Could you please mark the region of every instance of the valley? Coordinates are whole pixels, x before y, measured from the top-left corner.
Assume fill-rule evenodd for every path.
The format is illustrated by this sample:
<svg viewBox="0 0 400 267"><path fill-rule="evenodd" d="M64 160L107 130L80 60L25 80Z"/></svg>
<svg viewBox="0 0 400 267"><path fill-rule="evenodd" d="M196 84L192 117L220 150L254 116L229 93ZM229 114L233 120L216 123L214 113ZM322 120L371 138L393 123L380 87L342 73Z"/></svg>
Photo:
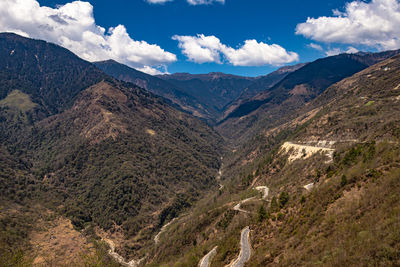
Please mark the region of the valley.
<svg viewBox="0 0 400 267"><path fill-rule="evenodd" d="M358 265L395 266L400 264L399 230L400 222L400 126L400 57L398 50L375 53L346 53L322 58L312 62L282 67L265 76L249 77L213 72L206 74L175 73L152 76L112 60L87 62L61 46L9 33L0 34L0 266L161 266L239 267L258 266L329 266Z"/></svg>

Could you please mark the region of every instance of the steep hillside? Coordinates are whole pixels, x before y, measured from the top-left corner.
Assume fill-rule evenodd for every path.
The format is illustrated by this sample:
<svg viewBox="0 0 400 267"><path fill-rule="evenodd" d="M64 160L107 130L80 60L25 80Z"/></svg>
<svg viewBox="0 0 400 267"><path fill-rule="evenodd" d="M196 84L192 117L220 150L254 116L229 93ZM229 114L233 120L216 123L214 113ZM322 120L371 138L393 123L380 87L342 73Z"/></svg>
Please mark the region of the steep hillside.
<svg viewBox="0 0 400 267"><path fill-rule="evenodd" d="M91 242L101 255L95 254L91 260L112 266L104 253L105 249L99 238L115 243L116 251L127 258L144 255L142 249L152 244L152 239L163 225L187 209L208 191L218 187L216 177L219 166L222 143L221 137L202 121L172 107L162 98L132 84L116 80L103 73L91 64L78 58L69 51L48 43L14 35L2 34L2 50L7 51L0 60L7 63L0 70L3 96L0 100L0 156L1 160L0 181L0 197L1 201L0 230L2 234L0 247L1 263L23 260L32 256L36 262L41 252L36 250L41 234L34 231L51 231L45 237L56 231L58 236L64 236L63 229L70 234L69 238L78 235L68 226L70 220L75 228L85 234L85 240L76 240L67 246L77 241L87 249L86 242ZM11 255L16 253L20 248L26 255L14 260ZM48 217L50 221L49 227L40 227L41 221ZM51 242L54 246L60 242ZM48 212L55 216L47 216Z"/></svg>
<svg viewBox="0 0 400 267"><path fill-rule="evenodd" d="M37 111L40 117L51 115L61 111L71 106L76 96L87 87L104 79L107 76L99 70L92 64L81 59L66 49L56 45L39 40L35 41L10 33L0 33L0 99L4 99L8 94L14 90L18 90L29 95L33 102L39 105Z"/></svg>
<svg viewBox="0 0 400 267"><path fill-rule="evenodd" d="M162 225L176 216L183 210L191 206L204 192L217 187L215 178L219 163L219 137L203 123L170 107L161 100L139 89L112 82L101 82L82 92L71 109L42 121L34 126L29 142L23 144L31 151L35 151L33 168L39 177L44 177L49 191L62 193L53 193L65 205L64 209L76 226L83 227L88 223L93 222L105 230L120 228L125 238L135 238L136 242L128 243L130 248L144 246ZM126 253L138 252L137 249Z"/></svg>
<svg viewBox="0 0 400 267"><path fill-rule="evenodd" d="M192 96L186 93L185 90L162 79L136 70L113 60L106 60L108 61L94 62L95 65L109 75L115 78L126 82L130 82L138 86L148 90L153 93L168 99L182 109L198 117L203 118L208 120L213 119L207 110Z"/></svg>
<svg viewBox="0 0 400 267"><path fill-rule="evenodd" d="M318 160L322 155L315 155L308 159L300 158L292 163L287 162L281 168L280 175L274 175L270 172L259 178L267 183L279 185L279 191L286 190L291 193L288 207L272 214L281 216L275 223L270 220L256 227L254 233L255 258L251 261L253 265L270 265L277 263L284 265L301 264L305 265L319 263L325 265L396 265L400 264L398 234L397 228L400 224L399 172L400 142L399 127L400 119L397 115L400 110L400 57L396 56L363 71L328 88L313 104L322 108L320 112L309 121L291 137L290 142L315 146L328 146L335 150L331 161L325 157ZM313 189L309 193L300 187L313 182Z"/></svg>
<svg viewBox="0 0 400 267"><path fill-rule="evenodd" d="M301 68L307 64L305 63L301 63L291 66L286 66L279 69L267 75L262 76L257 79L246 88L244 90L237 99L236 99L231 103L226 106L224 110L224 118L230 114L234 110L247 101L258 94L269 89L278 83L291 73Z"/></svg>
<svg viewBox="0 0 400 267"><path fill-rule="evenodd" d="M223 115L224 107L238 97L239 97L243 90L257 78L237 76L221 73L197 74L179 73L168 75L160 75L157 76L180 88L184 89L186 93L196 98L199 103L207 109L216 121Z"/></svg>
<svg viewBox="0 0 400 267"><path fill-rule="evenodd" d="M169 266L194 265L216 246L216 252L211 260L211 266L226 266L238 258L241 250L246 244L241 237L250 227L249 251L240 253L250 253L249 260L244 266L277 266L318 265L331 266L358 265L397 266L400 262L400 253L398 228L400 224L400 164L400 116L400 56L396 56L368 68L329 87L326 91L299 111L300 116L276 127L265 129L260 135L255 148L249 152L247 147L228 154L222 170L223 188L200 203L192 213L178 219L168 228L168 238L161 239L159 254L155 254L154 265ZM177 246L173 247L166 246L172 239ZM267 192L256 193L267 186Z"/></svg>
<svg viewBox="0 0 400 267"><path fill-rule="evenodd" d="M223 135L237 140L238 138L247 139L264 128L270 127L286 117L295 115L297 109L310 101L320 94L329 86L364 69L373 64L397 54L400 51L390 51L375 54L371 53L345 54L320 59L308 64L289 75L279 83L254 97L241 105L234 110L219 124L218 129Z"/></svg>
<svg viewBox="0 0 400 267"><path fill-rule="evenodd" d="M295 71L305 65L303 63L292 66L283 67L267 75L255 78L243 77L218 73L214 73L195 75L184 73L178 73L170 75L166 75L152 76L136 70L112 60L106 60L108 61L94 62L95 65L109 75L120 80L133 83L148 90L153 93L164 97L170 100L184 110L189 112L195 116L205 119L213 123L228 114L246 100L267 89L275 85L290 73Z"/></svg>

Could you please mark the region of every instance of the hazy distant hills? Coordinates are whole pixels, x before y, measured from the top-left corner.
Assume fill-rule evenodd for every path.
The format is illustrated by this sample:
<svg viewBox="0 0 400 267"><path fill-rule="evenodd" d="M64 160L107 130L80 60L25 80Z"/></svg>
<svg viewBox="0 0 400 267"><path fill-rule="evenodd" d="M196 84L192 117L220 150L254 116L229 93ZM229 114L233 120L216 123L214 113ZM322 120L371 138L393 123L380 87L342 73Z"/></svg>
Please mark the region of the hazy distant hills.
<svg viewBox="0 0 400 267"><path fill-rule="evenodd" d="M184 110L196 116L207 120L212 123L214 123L243 101L272 86L281 80L288 74L303 66L305 64L300 64L293 66L284 67L268 75L259 77L246 77L220 73L197 74L181 73L169 74L153 76L141 72L112 60L97 62L93 63L106 73L120 80L131 82L156 94L165 97Z"/></svg>
<svg viewBox="0 0 400 267"><path fill-rule="evenodd" d="M169 75L163 75L157 76L184 90L189 94L195 97L199 101L208 107L216 120L220 117L226 105L240 96L240 95L247 86L258 78L239 76L221 73L196 74L182 73L176 73Z"/></svg>
<svg viewBox="0 0 400 267"><path fill-rule="evenodd" d="M179 73L168 75L162 75L152 76L136 70L112 60L93 63L108 74L116 78L124 81L131 82L156 94L164 97L177 105L184 110L196 116L204 119L212 123L216 122L222 114L224 106L239 96L245 87L252 82L255 78L237 76L220 73L214 73L195 75L184 73Z"/></svg>

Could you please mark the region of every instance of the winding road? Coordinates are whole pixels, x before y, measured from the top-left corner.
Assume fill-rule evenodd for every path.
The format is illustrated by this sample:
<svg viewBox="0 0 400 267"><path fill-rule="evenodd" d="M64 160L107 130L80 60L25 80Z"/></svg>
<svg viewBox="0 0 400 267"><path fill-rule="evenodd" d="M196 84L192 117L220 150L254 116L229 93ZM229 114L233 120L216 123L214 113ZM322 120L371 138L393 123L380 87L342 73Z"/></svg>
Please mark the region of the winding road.
<svg viewBox="0 0 400 267"><path fill-rule="evenodd" d="M160 231L154 238L155 243L158 244L159 242L160 237L163 232L165 232L166 228L174 222L177 218L172 219L169 223L168 223L163 226Z"/></svg>
<svg viewBox="0 0 400 267"><path fill-rule="evenodd" d="M314 183L309 183L311 184L308 184L302 187L308 191L311 191L314 186Z"/></svg>
<svg viewBox="0 0 400 267"><path fill-rule="evenodd" d="M236 205L233 207L233 210L246 213L250 213L248 211L241 209L241 204L242 204L253 199L255 199L255 197L252 197L241 201Z"/></svg>
<svg viewBox="0 0 400 267"><path fill-rule="evenodd" d="M203 257L199 263L198 267L209 267L213 258L216 255L217 251L217 247L218 248L217 246L215 247L207 254Z"/></svg>
<svg viewBox="0 0 400 267"><path fill-rule="evenodd" d="M115 245L113 241L109 239L104 239L106 238L102 239L108 244L110 248L108 252L108 254L124 267L136 267L146 258L143 258L139 260L132 260L128 262L120 255L116 252L115 251Z"/></svg>
<svg viewBox="0 0 400 267"><path fill-rule="evenodd" d="M242 230L241 235L241 242L240 240L241 249L240 253L238 257L230 266L231 267L243 267L246 262L250 260L251 254L250 242L249 239L250 229L248 226Z"/></svg>
<svg viewBox="0 0 400 267"><path fill-rule="evenodd" d="M255 189L259 191L263 192L263 196L261 197L265 200L268 197L269 193L269 188L266 186L257 186Z"/></svg>

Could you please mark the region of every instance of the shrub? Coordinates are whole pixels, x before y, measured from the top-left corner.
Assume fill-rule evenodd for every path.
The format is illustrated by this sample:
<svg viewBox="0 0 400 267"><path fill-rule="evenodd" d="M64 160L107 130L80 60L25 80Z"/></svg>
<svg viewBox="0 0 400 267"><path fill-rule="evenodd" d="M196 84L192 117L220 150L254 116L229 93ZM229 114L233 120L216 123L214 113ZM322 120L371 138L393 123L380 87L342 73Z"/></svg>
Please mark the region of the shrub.
<svg viewBox="0 0 400 267"><path fill-rule="evenodd" d="M346 185L347 183L347 179L346 175L342 175L341 179L341 183L340 183L342 187Z"/></svg>
<svg viewBox="0 0 400 267"><path fill-rule="evenodd" d="M279 201L281 209L283 207L284 207L289 200L289 194L286 192L282 192L279 197Z"/></svg>
<svg viewBox="0 0 400 267"><path fill-rule="evenodd" d="M268 215L264 206L265 205L260 205L259 209L258 210L258 219L257 217L258 222L262 222L263 221L267 218L268 218Z"/></svg>

